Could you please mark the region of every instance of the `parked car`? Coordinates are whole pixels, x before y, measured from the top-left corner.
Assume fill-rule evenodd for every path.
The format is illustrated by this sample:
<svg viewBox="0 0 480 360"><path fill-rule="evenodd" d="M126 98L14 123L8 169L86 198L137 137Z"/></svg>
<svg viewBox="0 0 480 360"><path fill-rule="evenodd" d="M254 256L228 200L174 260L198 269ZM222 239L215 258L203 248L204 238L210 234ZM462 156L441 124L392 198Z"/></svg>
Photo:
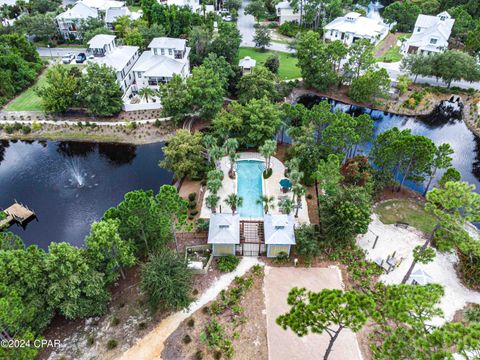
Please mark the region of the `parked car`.
<svg viewBox="0 0 480 360"><path fill-rule="evenodd" d="M227 22L231 22L232 21L232 17L231 15L227 15L221 18L223 19L223 20Z"/></svg>
<svg viewBox="0 0 480 360"><path fill-rule="evenodd" d="M86 59L86 54L84 53L79 53L76 57L76 63L81 64L86 61L87 57Z"/></svg>
<svg viewBox="0 0 480 360"><path fill-rule="evenodd" d="M62 57L62 62L65 64L69 64L75 59L75 55L70 53L66 54Z"/></svg>

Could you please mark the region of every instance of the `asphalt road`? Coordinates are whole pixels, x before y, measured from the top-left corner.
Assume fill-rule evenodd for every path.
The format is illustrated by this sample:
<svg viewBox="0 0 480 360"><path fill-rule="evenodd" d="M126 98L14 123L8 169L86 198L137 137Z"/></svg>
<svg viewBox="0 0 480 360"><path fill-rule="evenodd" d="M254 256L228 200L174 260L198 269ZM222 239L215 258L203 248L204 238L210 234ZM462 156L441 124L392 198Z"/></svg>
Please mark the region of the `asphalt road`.
<svg viewBox="0 0 480 360"><path fill-rule="evenodd" d="M86 53L86 48L56 48L38 47L37 51L41 57L62 57L68 53L72 53L76 55L80 53Z"/></svg>

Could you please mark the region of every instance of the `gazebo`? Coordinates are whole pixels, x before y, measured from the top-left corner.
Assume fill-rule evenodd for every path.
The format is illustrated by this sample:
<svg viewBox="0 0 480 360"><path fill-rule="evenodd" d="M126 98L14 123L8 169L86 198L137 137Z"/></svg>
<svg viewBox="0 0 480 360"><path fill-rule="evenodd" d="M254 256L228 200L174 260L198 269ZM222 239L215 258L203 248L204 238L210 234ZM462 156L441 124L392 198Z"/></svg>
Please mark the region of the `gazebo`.
<svg viewBox="0 0 480 360"><path fill-rule="evenodd" d="M208 237L208 244L212 244L212 254L215 256L235 255L236 251L236 247L240 242L240 218L239 214L216 213L212 213L210 219Z"/></svg>
<svg viewBox="0 0 480 360"><path fill-rule="evenodd" d="M284 252L290 256L291 245L295 245L294 222L294 219L292 215L286 215L284 214L280 215L264 214L264 229L265 243L267 247L267 257L277 257L279 253Z"/></svg>
<svg viewBox="0 0 480 360"><path fill-rule="evenodd" d="M425 285L429 283L433 283L434 282L433 278L429 275L423 270L419 268L411 274L408 282L413 285Z"/></svg>
<svg viewBox="0 0 480 360"><path fill-rule="evenodd" d="M255 60L248 56L246 56L239 61L239 65L242 70L243 75L251 73L253 68L256 66L256 60Z"/></svg>

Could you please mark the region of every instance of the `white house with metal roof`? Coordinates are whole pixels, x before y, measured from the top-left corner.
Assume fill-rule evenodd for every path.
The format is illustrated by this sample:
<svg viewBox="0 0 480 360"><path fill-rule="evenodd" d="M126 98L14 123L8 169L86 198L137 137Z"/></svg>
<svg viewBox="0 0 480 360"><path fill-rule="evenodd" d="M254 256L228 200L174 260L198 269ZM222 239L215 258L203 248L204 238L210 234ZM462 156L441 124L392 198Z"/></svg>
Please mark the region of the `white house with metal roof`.
<svg viewBox="0 0 480 360"><path fill-rule="evenodd" d="M275 5L276 13L277 16L279 20L280 25L286 22L294 22L299 23L300 21L300 13L295 9L291 6L289 1L282 1Z"/></svg>
<svg viewBox="0 0 480 360"><path fill-rule="evenodd" d="M367 18L356 12L351 12L343 16L337 18L325 26L324 31L324 39L330 41L341 40L345 45L349 46L359 39L368 39L372 44L377 44L387 36L389 31L389 26L385 24L382 20L371 18Z"/></svg>
<svg viewBox="0 0 480 360"><path fill-rule="evenodd" d="M107 9L105 13L105 18L104 20L106 25L108 29L114 30L114 24L118 17L127 16L133 21L138 19L144 14L140 11L136 12L132 12L125 6L121 6L123 7L112 7Z"/></svg>
<svg viewBox="0 0 480 360"><path fill-rule="evenodd" d="M150 50L143 52L132 70L135 77L135 83L132 89L134 93L144 87L150 87L157 91L160 85L168 82L172 79L174 75L179 75L183 78L189 77L190 71L189 56L190 48L186 46L186 40L166 37L153 38L149 46Z"/></svg>
<svg viewBox="0 0 480 360"><path fill-rule="evenodd" d="M83 21L86 21L91 18L98 18L99 16L98 10L94 8L88 6L81 1L75 4L72 8L68 9L64 12L56 16L56 20L59 31L65 39L79 39L79 29Z"/></svg>
<svg viewBox="0 0 480 360"><path fill-rule="evenodd" d="M117 80L123 92L126 92L133 82L135 80L131 70L139 57L139 47L135 46L117 46L115 40L115 35L107 35L101 34L93 37L88 43L87 53L94 56L93 60L89 60L100 64L104 64L114 70L116 75Z"/></svg>
<svg viewBox="0 0 480 360"><path fill-rule="evenodd" d="M295 221L292 215L280 214L264 214L264 230L265 244L267 248L267 257L276 257L282 252L290 255L292 245L295 245L294 225Z"/></svg>
<svg viewBox="0 0 480 360"><path fill-rule="evenodd" d="M218 213L212 213L209 221L208 244L211 244L212 248L212 254L216 256L236 255L236 246L240 244L240 214Z"/></svg>
<svg viewBox="0 0 480 360"><path fill-rule="evenodd" d="M455 20L451 17L449 13L445 11L435 16L426 15L420 14L417 19L413 31L412 36L403 43L400 50L405 54L428 54L441 52L448 48L448 41L450 37Z"/></svg>

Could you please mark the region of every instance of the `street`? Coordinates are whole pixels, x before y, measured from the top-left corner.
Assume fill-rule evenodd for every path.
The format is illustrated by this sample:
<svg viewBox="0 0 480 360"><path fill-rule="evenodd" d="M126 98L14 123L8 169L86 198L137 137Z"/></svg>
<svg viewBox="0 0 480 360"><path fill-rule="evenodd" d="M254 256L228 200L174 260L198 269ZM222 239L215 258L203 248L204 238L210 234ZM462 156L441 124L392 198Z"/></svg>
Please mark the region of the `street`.
<svg viewBox="0 0 480 360"><path fill-rule="evenodd" d="M71 53L76 55L80 53L86 53L86 48L58 48L38 47L37 51L41 57L62 57L67 54Z"/></svg>

